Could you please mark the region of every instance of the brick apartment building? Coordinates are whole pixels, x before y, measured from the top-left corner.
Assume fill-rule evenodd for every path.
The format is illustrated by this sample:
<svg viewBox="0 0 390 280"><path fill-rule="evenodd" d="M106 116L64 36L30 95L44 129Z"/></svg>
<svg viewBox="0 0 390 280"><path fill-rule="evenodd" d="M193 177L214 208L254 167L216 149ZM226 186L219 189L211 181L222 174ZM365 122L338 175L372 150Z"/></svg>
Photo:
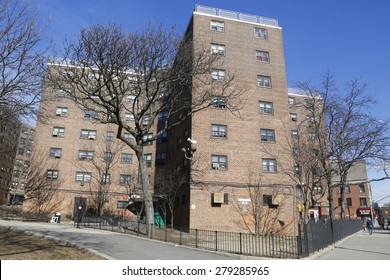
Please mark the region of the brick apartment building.
<svg viewBox="0 0 390 280"><path fill-rule="evenodd" d="M240 99L240 115L231 113L226 99L215 96L210 101L211 106L189 117L179 126L168 131L153 143L145 147L145 156L149 163L150 178L158 183L161 174L166 170L173 170L185 179L175 197L174 212L174 226L219 230L289 234L296 233L296 225L301 217L296 185L289 174L295 170L293 159L292 143L297 124L308 115L291 102L305 97L288 93L286 78L282 31L277 20L196 5L185 35L194 42L194 48L208 48L212 54L220 57L218 65L211 69L210 79L222 84L226 76L235 75L235 82L246 88ZM94 111L80 109L61 91L55 91L46 86L42 98L41 111L51 115L48 121L37 124L34 146L34 154L45 166L42 178L59 181L55 198L56 206L53 210L61 212L65 217L74 218L80 206L84 208L93 200L94 186L99 181L110 185L106 208L112 213L125 213L129 202L128 197L131 193L127 184L135 178L138 165L132 150L115 139L116 126L98 123ZM189 157L182 151L191 147L188 138L196 141L196 152ZM104 172L96 166L98 161L102 163L113 162L112 166ZM193 87L192 95L198 95L201 88ZM323 195L316 207L324 206ZM159 131L159 122L155 122L155 129ZM127 120L131 124L132 119L130 114ZM318 189L318 194L323 193L323 189Z"/></svg>

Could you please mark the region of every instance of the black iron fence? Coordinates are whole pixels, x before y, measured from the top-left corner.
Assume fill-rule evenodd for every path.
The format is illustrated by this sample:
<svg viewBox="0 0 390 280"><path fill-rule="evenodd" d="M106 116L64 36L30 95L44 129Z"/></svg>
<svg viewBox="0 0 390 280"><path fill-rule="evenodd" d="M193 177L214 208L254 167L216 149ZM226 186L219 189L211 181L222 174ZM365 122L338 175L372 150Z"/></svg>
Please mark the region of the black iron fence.
<svg viewBox="0 0 390 280"><path fill-rule="evenodd" d="M152 231L150 235L147 234L147 226L143 221L129 220L113 217L85 217L80 221L75 223L75 226L94 228L108 230L145 237L150 236L150 238L182 245L209 250L261 257L278 258L291 258L293 259L305 257L332 244L345 237L353 234L362 229L362 224L360 220L353 220L326 222L310 220L306 225L299 227L299 232L298 236L265 235L255 235L247 233L237 232L230 232L195 229L176 228L172 229L167 227L161 228L151 226Z"/></svg>

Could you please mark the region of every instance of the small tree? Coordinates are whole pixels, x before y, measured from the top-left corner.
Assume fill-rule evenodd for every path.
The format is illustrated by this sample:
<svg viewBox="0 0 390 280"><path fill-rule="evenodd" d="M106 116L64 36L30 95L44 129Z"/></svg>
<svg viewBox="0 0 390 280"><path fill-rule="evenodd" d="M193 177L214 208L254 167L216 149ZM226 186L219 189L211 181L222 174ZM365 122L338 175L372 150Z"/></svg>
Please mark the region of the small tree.
<svg viewBox="0 0 390 280"><path fill-rule="evenodd" d="M154 225L153 193L148 174L147 164L144 153L145 142L153 142L165 131L182 122L186 117L212 105L212 96L226 97L230 104L229 108L234 109L234 99L241 94L233 85L234 75L226 76L224 82L213 82L211 75L211 67L219 58L211 54L209 46L205 48L200 47L195 49L190 38L178 39L173 30L158 26L147 26L136 32L126 32L119 26L112 25L108 26L94 26L89 29L83 29L77 41L66 43L63 60L55 61L47 75L48 85L55 89L61 89L67 92L70 99L83 108L91 108L99 112L101 123L111 123L117 125L116 137L120 139L134 151L138 161L139 183L142 187L146 217L146 224ZM158 132L154 133L154 122L163 113L166 120ZM134 120L131 126L124 119L128 116ZM132 139L126 138L124 133L130 134ZM191 94L192 89L197 89L197 94ZM147 233L151 234L151 228Z"/></svg>
<svg viewBox="0 0 390 280"><path fill-rule="evenodd" d="M40 214L51 213L60 210L59 208L61 199L54 199L60 191L64 183L64 178L61 178L57 162L50 161L45 154L38 151L34 151L30 163L27 184L25 191L24 202L24 207L26 206L28 212L32 212Z"/></svg>

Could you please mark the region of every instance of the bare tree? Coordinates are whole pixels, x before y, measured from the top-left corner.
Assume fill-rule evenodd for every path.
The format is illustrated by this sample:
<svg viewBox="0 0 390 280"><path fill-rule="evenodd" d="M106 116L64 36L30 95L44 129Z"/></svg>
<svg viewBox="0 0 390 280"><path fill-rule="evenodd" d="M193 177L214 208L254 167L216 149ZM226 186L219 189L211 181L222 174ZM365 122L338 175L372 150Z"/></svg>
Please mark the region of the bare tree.
<svg viewBox="0 0 390 280"><path fill-rule="evenodd" d="M388 150L390 142L390 138L388 132L388 121L379 119L373 115L373 111L374 99L365 93L367 85L359 80L351 80L346 86L344 90L337 89L334 77L328 73L323 79L319 87L312 86L310 82L302 82L297 85L307 96L308 102L305 103L305 109L313 116L312 123L312 130L318 149L318 157L324 177L327 183L330 215L332 219L334 218L333 207L334 209L333 193L334 187L340 187L341 213L341 218L345 218L344 188L346 184L348 173L353 165L360 161L365 161L370 164L385 163L389 162ZM340 180L338 183L331 182L335 175L339 176ZM383 177L374 180L379 180L390 179L386 172ZM317 106L317 102L321 102L322 106Z"/></svg>
<svg viewBox="0 0 390 280"><path fill-rule="evenodd" d="M25 1L13 0L14 1L2 0L0 3L0 100L0 107L7 106L11 108L10 115L1 117L0 122L6 122L9 117L30 117L35 115L38 105L45 72L45 54L47 49L41 47L41 30L39 30L37 22L37 14L33 12Z"/></svg>
<svg viewBox="0 0 390 280"><path fill-rule="evenodd" d="M50 161L45 154L37 151L36 150L31 158L27 183L25 190L24 206L28 212L32 212L40 214L51 213L59 210L59 207L61 199L54 199L59 193L64 182L64 178L61 178L59 172L58 163Z"/></svg>
<svg viewBox="0 0 390 280"><path fill-rule="evenodd" d="M171 127L181 123L186 117L212 105L212 96L226 97L229 102L231 110L235 109L234 99L241 93L233 85L234 75L226 76L224 82L213 82L211 75L211 66L217 61L218 57L211 54L209 47L194 49L191 39L179 40L173 30L158 26L149 25L136 32L126 32L119 26L112 25L108 26L94 26L89 29L83 29L77 41L66 43L63 60L55 61L47 76L49 87L66 91L71 99L82 108L91 108L99 112L101 122L117 124L117 137L133 149L138 160L138 178L143 191L146 216L146 223L150 225L154 224L154 215L152 189L149 178L147 164L144 153L144 143L155 141L159 135ZM163 126L157 133L153 133L155 119L163 113L166 120ZM134 120L132 126L125 121L125 117L130 117ZM193 88L197 89L198 94L190 94ZM125 133L130 134L132 139L125 137Z"/></svg>

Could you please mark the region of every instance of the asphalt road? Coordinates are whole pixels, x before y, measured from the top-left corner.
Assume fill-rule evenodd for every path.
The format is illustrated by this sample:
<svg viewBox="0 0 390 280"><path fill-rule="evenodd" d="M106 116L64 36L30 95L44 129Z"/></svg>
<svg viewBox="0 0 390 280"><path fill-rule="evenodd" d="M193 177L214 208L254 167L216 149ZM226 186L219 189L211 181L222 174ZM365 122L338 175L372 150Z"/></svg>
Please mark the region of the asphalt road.
<svg viewBox="0 0 390 280"><path fill-rule="evenodd" d="M76 228L68 224L33 223L25 222L0 220L0 226L10 227L16 229L37 234L71 243L77 246L91 251L111 260L156 260L160 259L169 260L231 260L247 258L247 257L238 255L226 254L189 248L178 245L152 240L141 238L134 236L118 233L100 230L81 228Z"/></svg>

